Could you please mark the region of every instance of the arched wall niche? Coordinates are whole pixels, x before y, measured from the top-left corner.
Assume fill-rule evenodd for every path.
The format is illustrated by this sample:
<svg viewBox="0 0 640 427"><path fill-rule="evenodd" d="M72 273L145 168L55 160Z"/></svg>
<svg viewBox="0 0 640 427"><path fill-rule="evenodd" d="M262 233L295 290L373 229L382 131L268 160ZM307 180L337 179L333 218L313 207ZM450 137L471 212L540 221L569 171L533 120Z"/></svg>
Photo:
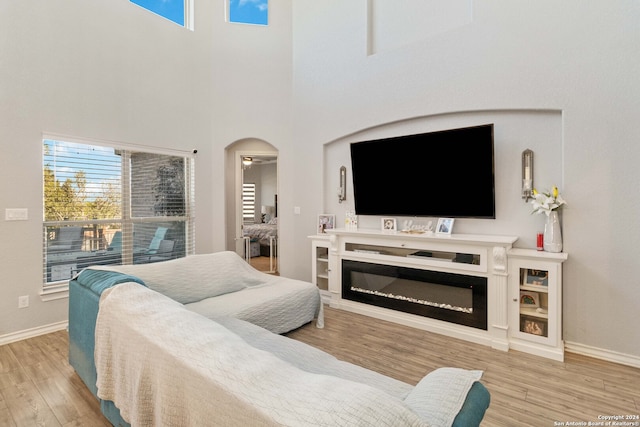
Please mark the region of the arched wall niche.
<svg viewBox="0 0 640 427"><path fill-rule="evenodd" d="M494 149L496 212L496 219L478 219L464 218L456 220L454 233L514 235L520 237L515 246L534 248L536 233L543 231L544 217L531 215L531 208L521 197L521 152L528 148L534 151L535 158L534 173L536 189L546 189L554 185L563 186L563 131L562 110L516 109L490 110L454 112L410 118L380 125L358 131L325 144L324 149L323 176L325 189L323 203L325 213L336 213L336 224L343 224L346 211L354 209L353 188L351 178L350 143L406 135L494 123ZM446 191L446 183L407 183L416 186L416 192L424 197L437 198L438 191ZM342 165L347 167L347 199L343 203L338 203L339 170ZM359 228L376 229L380 227L380 216L359 216ZM423 158L425 168L429 167L429 163L438 160L429 158L429 152L426 148L422 153L407 153L407 156L419 156ZM437 218L410 218L415 222L436 222ZM473 176L460 176L469 182L469 191L473 191ZM380 173L385 174L384 159L380 159ZM398 217L399 223L408 218Z"/></svg>

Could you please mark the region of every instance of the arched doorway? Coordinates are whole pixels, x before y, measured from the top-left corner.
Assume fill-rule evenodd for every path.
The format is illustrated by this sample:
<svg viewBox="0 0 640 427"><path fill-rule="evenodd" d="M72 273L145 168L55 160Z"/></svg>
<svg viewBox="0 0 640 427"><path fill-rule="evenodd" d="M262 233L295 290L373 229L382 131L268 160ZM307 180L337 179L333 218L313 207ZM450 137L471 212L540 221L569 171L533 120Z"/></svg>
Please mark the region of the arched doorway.
<svg viewBox="0 0 640 427"><path fill-rule="evenodd" d="M277 215L278 173L278 152L270 143L256 139L239 140L227 147L226 169L227 209L227 250L235 251L254 267L261 271L278 274L278 231L279 227Z"/></svg>

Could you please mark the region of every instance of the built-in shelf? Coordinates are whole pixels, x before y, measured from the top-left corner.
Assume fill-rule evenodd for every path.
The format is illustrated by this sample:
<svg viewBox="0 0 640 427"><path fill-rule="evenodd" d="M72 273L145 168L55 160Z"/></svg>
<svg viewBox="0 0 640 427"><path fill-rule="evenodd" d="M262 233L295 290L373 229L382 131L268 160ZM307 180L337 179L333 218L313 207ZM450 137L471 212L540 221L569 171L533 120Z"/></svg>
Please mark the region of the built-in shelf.
<svg viewBox="0 0 640 427"><path fill-rule="evenodd" d="M321 235L319 236L308 236L312 241L312 283L318 287L322 297L323 303L329 304L330 300L329 285L329 235Z"/></svg>
<svg viewBox="0 0 640 427"><path fill-rule="evenodd" d="M510 298L510 346L516 349L562 361L564 356L564 344L562 336L562 264L567 258L567 253L552 253L541 251L513 248L508 253L509 264Z"/></svg>
<svg viewBox="0 0 640 427"><path fill-rule="evenodd" d="M511 247L517 240L517 236L463 234L441 235L430 233L408 233L358 229L359 230L331 229L324 234L310 237L313 249L312 279L322 291L324 301L335 307L487 345L503 351L514 348L559 360L563 359L563 344L561 334L561 263L568 258L566 254L555 254ZM487 326L485 330L345 299L342 294L342 260L359 261L375 265L404 267L487 278ZM545 282L526 276L532 280L527 281L523 272L541 269L550 272ZM520 306L520 291L536 293L534 307Z"/></svg>

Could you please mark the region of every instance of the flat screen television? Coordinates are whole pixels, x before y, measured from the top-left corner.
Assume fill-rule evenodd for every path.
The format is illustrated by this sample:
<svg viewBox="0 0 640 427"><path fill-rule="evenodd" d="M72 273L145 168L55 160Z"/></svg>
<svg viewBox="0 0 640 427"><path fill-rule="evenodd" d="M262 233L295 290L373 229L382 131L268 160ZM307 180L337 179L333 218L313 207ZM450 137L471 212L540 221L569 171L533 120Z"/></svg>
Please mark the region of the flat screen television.
<svg viewBox="0 0 640 427"><path fill-rule="evenodd" d="M495 218L495 185L493 124L352 143L350 147L355 210L357 215L381 215L467 218Z"/></svg>

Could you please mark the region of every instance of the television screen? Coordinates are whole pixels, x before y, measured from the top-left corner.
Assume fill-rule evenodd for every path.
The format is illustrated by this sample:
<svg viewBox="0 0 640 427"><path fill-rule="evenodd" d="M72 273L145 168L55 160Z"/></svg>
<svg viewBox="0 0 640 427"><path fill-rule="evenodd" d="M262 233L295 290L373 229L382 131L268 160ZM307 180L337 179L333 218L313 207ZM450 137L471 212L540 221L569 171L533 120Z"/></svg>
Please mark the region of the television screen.
<svg viewBox="0 0 640 427"><path fill-rule="evenodd" d="M355 208L357 215L380 215L485 218L495 218L495 194L493 124L353 143L350 147Z"/></svg>

